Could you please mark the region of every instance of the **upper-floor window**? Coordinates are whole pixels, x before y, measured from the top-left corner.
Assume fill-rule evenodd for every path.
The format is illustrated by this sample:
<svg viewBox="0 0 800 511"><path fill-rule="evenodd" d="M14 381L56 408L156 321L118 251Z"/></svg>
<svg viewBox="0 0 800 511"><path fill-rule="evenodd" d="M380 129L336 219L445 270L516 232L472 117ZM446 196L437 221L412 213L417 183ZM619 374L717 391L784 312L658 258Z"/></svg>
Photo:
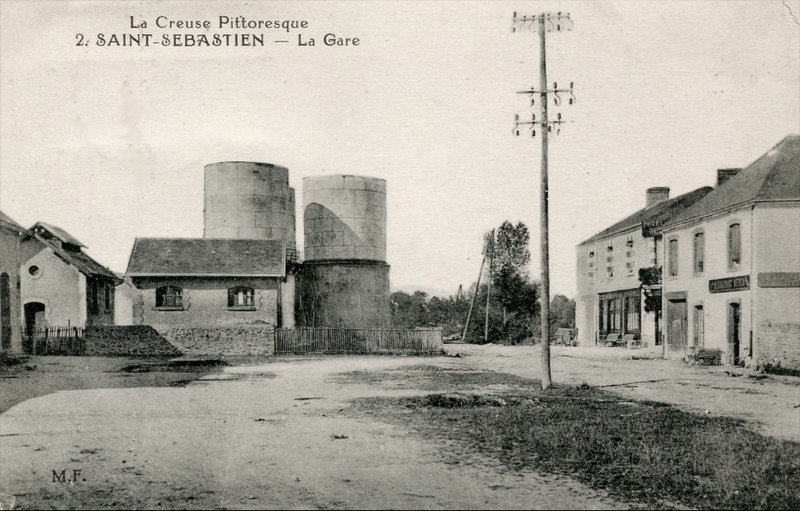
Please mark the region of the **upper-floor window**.
<svg viewBox="0 0 800 511"><path fill-rule="evenodd" d="M728 231L728 264L729 268L735 268L741 263L741 229L739 223L729 224Z"/></svg>
<svg viewBox="0 0 800 511"><path fill-rule="evenodd" d="M670 239L668 245L668 276L678 276L678 239Z"/></svg>
<svg viewBox="0 0 800 511"><path fill-rule="evenodd" d="M694 236L693 246L694 258L694 273L702 273L704 270L704 232L697 232Z"/></svg>
<svg viewBox="0 0 800 511"><path fill-rule="evenodd" d="M156 307L173 308L183 308L182 292L182 288L175 286L166 286L156 289Z"/></svg>
<svg viewBox="0 0 800 511"><path fill-rule="evenodd" d="M228 291L228 307L252 307L255 305L254 298L254 289L249 287L240 286L231 288Z"/></svg>

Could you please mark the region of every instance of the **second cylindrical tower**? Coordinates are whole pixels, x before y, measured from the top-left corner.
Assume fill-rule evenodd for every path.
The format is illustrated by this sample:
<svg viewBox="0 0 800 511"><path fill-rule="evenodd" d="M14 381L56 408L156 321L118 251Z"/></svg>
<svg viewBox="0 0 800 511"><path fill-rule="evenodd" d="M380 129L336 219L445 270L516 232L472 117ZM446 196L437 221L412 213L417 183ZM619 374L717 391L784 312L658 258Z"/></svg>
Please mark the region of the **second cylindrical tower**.
<svg viewBox="0 0 800 511"><path fill-rule="evenodd" d="M384 261L386 257L386 181L379 178L349 175L309 176L303 179L303 200L305 247L305 261L354 259Z"/></svg>

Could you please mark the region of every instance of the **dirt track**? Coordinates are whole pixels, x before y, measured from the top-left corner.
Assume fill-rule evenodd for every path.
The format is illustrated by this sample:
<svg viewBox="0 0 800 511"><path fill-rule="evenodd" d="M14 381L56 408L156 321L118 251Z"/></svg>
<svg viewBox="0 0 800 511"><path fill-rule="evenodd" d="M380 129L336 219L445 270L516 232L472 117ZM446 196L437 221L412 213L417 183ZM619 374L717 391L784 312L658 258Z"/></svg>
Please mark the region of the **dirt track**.
<svg viewBox="0 0 800 511"><path fill-rule="evenodd" d="M441 446L414 436L406 429L344 415L349 400L357 397L406 394L416 391L337 382L333 375L352 370L393 368L418 363L490 369L537 378L539 365L538 350L532 347L448 346L450 353L461 352L464 358L382 358L352 357L286 360L255 366L234 367L184 388L145 388L66 391L23 402L0 416L0 491L7 506L13 496L18 507L65 508L486 508L623 508L627 506L569 479L514 473L476 459L464 459L458 464L449 464ZM606 385L653 379L657 382L609 387L633 397L663 399L696 410L725 414L734 409L757 429L786 439L800 435L800 385L772 380L757 381L661 360L622 361L632 352L556 348L553 365L555 381ZM76 469L82 471L76 483L52 482L54 469L70 478Z"/></svg>

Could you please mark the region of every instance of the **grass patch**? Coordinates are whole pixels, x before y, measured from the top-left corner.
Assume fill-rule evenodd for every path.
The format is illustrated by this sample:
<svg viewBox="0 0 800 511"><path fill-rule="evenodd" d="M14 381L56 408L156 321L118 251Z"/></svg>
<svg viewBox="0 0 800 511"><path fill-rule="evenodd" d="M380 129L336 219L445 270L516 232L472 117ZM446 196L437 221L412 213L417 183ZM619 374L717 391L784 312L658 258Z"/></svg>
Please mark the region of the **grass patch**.
<svg viewBox="0 0 800 511"><path fill-rule="evenodd" d="M526 380L524 388L507 392L473 396L454 393L398 398L370 398L355 401L356 408L389 421L411 426L422 433L446 442L455 442L465 450L479 453L515 469L569 475L595 488L606 490L616 497L656 507L672 507L675 503L698 508L749 509L800 509L800 444L762 436L748 429L738 420L687 413L662 403L628 401L608 392L588 386L555 386L547 391L541 391L536 380ZM456 378L458 372L437 370L428 374ZM492 372L489 379L511 376ZM415 378L414 371L405 371L405 375Z"/></svg>
<svg viewBox="0 0 800 511"><path fill-rule="evenodd" d="M783 375L791 376L800 377L800 369L786 367L782 367L780 364L775 365L767 363L763 368L763 371L768 374Z"/></svg>
<svg viewBox="0 0 800 511"><path fill-rule="evenodd" d="M450 390L458 388L473 389L502 385L517 388L527 388L539 385L538 381L509 374L490 371L448 368L444 367L420 364L416 364L383 371L354 371L340 374L335 380L341 383L366 383L390 385L395 388L411 388L429 391L444 390Z"/></svg>

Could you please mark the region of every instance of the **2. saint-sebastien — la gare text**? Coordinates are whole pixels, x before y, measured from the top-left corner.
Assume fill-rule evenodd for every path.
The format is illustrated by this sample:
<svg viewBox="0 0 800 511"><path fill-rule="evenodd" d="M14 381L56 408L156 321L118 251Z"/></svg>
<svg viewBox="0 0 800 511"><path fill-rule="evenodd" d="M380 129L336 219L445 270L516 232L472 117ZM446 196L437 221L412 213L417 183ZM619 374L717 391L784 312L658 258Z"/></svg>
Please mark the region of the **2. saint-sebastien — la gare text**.
<svg viewBox="0 0 800 511"><path fill-rule="evenodd" d="M157 35L152 33L101 33L96 34L94 45L99 46L125 46L148 47L152 45L197 47L258 46L265 46L265 35L260 33L166 33ZM164 15L156 17L152 25L159 29L202 30L258 29L290 32L308 28L309 24L307 20L273 20L251 19L241 16L218 16L216 25L209 20L198 20L172 19ZM324 46L360 46L360 39L356 37L343 37L333 33L326 33L321 41ZM129 15L131 29L148 29L148 20ZM316 46L315 38L298 33L296 39L298 46ZM77 46L87 46L91 42L79 33Z"/></svg>

